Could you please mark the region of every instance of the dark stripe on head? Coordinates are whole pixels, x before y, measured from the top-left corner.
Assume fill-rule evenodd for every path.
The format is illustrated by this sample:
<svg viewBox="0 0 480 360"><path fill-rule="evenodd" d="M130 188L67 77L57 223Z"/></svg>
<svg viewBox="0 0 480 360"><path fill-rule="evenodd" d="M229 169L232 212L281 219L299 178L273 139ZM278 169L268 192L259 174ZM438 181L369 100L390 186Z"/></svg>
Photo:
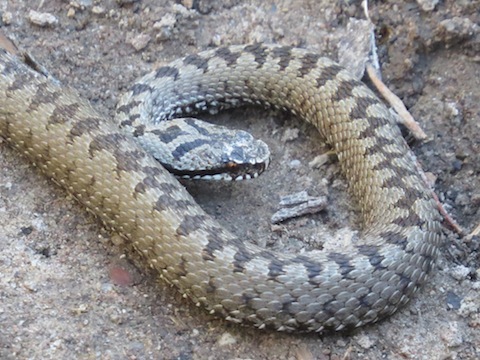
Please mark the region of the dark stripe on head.
<svg viewBox="0 0 480 360"><path fill-rule="evenodd" d="M197 139L192 141L183 143L178 146L172 151L172 155L175 159L179 159L187 153L196 148L205 144L209 143L209 140L201 139Z"/></svg>
<svg viewBox="0 0 480 360"><path fill-rule="evenodd" d="M185 135L189 134L188 133L182 130L179 126L175 125L172 125L167 128L168 129L162 130L155 129L148 132L151 133L158 137L163 143L167 144L173 141L180 136Z"/></svg>
<svg viewBox="0 0 480 360"><path fill-rule="evenodd" d="M192 118L187 118L183 121L196 130L201 134L205 136L211 136L211 133L208 131L210 130L205 129L205 127L200 126L199 122Z"/></svg>

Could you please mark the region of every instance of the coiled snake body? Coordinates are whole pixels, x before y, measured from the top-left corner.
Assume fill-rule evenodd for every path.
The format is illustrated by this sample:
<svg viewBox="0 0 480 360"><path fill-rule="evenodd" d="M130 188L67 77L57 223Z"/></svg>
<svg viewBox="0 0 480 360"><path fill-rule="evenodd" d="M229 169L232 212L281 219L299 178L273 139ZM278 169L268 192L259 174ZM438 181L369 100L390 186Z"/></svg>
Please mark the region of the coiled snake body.
<svg viewBox="0 0 480 360"><path fill-rule="evenodd" d="M255 44L214 49L175 61L140 80L124 97L118 109L120 125L135 133L142 131L142 115L152 115L155 121L186 113L236 106L246 103L258 103L288 110L316 126L338 156L341 168L361 209L364 225L362 237L348 248L332 252L315 252L297 255L278 254L245 242L229 233L203 212L172 175L168 173L128 135L118 129L118 125L100 116L73 90L60 86L3 51L0 55L0 134L44 172L64 187L108 225L130 240L147 261L162 277L200 305L215 313L235 322L286 331L305 331L342 330L373 322L392 313L407 302L427 277L434 264L441 242L440 217L431 193L420 176L414 158L387 109L367 87L350 76L348 72L330 60L304 50L286 47Z"/></svg>

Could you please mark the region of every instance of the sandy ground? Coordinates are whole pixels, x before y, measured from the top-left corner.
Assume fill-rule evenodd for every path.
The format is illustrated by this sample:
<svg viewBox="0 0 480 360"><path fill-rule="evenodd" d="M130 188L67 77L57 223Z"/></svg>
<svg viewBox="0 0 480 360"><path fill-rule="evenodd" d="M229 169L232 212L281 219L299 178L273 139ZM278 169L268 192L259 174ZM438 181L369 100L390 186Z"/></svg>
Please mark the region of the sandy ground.
<svg viewBox="0 0 480 360"><path fill-rule="evenodd" d="M445 228L446 244L435 275L409 305L389 319L349 334L289 335L240 327L212 317L176 294L175 290L157 282L155 274L145 270L135 254L67 195L2 142L0 147L0 359L471 359L480 358L480 242L478 237L461 237ZM258 41L302 46L336 58L338 37L351 17L364 18L358 2L300 0L268 1L228 1L83 0L5 1L0 2L0 27L64 83L74 87L105 115L111 115L119 96L136 77L177 57L214 46ZM424 169L436 177L435 189L441 201L467 234L480 224L480 56L479 1L419 0L406 2L386 1L370 4L370 14L376 26L380 60L386 84L399 95L428 135L431 141L410 143ZM323 150L313 130L284 114L249 108L220 115L215 120L247 129L270 144L274 158L269 172L253 182L232 185L186 184L204 208L231 230L263 246L290 251L324 245L324 238L344 236L357 229L354 205L345 194L346 186L334 161L316 170L309 163ZM279 196L307 189L311 195L328 194L329 204L327 211L273 227L268 220L278 206ZM37 25L32 10L52 14L51 25Z"/></svg>

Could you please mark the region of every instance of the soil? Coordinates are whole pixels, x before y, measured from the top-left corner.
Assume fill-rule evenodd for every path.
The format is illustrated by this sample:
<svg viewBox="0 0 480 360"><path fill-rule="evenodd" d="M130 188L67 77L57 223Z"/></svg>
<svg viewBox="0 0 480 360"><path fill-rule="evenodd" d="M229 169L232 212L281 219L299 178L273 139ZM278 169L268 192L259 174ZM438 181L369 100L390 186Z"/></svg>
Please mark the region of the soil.
<svg viewBox="0 0 480 360"><path fill-rule="evenodd" d="M391 0L371 2L369 12L375 27L383 80L403 101L428 135L429 141L409 141L424 170L436 179L434 189L450 215L459 223L467 236L461 236L445 227L445 248L430 281L405 308L386 320L347 334L292 335L241 327L210 316L158 280L156 274L143 268L140 258L65 193L4 143L0 144L0 359L427 359L480 359L480 237L468 236L480 223L480 1L424 0L400 2ZM112 116L118 97L139 76L180 56L221 45L262 42L301 46L336 58L338 40L351 17L365 18L359 2L326 0L242 1L185 0L181 1L133 0L43 0L36 3L26 0L0 2L0 28L64 84L73 86L104 115ZM221 113L212 120L246 129L270 144L273 158L269 170L257 180L232 184L184 183L203 207L233 232L262 246L283 251L301 251L314 247L339 246L329 239L340 240L359 231L355 205L346 194L347 185L340 175L334 158L318 169L310 162L325 150L314 131L286 114L254 108ZM279 196L306 190L312 195L328 195L328 210L273 226L269 218L278 208ZM37 16L31 10L51 15Z"/></svg>

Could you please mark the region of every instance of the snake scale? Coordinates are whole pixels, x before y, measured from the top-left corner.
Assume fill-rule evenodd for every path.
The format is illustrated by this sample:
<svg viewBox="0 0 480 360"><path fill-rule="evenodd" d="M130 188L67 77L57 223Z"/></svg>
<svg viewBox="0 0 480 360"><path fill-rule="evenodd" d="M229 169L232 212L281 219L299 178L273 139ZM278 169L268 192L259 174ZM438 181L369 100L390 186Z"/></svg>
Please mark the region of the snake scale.
<svg viewBox="0 0 480 360"><path fill-rule="evenodd" d="M430 189L426 186L417 168L415 159L388 110L370 90L333 61L303 49L281 46L254 44L213 49L172 62L139 80L120 101L116 123L101 116L72 89L59 85L3 50L0 54L0 136L27 157L49 177L66 189L105 223L130 241L165 281L176 286L180 292L211 312L234 322L285 331L321 331L350 329L376 321L391 314L408 301L427 277L433 267L442 242L441 219ZM345 249L327 252L318 250L299 254L279 254L244 241L241 237L232 235L204 212L182 186L136 143L128 131L138 134L145 125L143 115L151 115L155 121L206 110L227 108L243 104L259 104L287 110L313 124L337 154L341 169L360 208L364 226L361 237Z"/></svg>

